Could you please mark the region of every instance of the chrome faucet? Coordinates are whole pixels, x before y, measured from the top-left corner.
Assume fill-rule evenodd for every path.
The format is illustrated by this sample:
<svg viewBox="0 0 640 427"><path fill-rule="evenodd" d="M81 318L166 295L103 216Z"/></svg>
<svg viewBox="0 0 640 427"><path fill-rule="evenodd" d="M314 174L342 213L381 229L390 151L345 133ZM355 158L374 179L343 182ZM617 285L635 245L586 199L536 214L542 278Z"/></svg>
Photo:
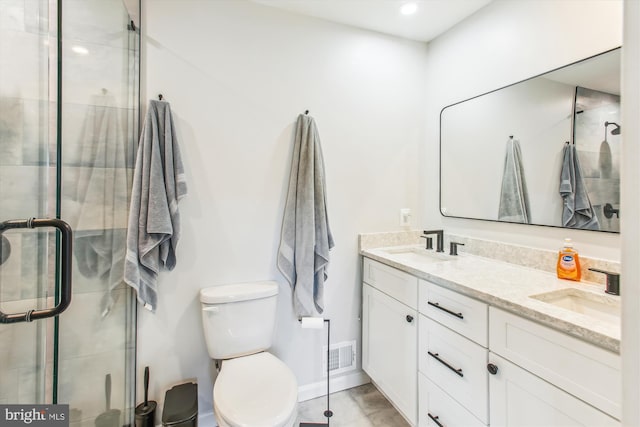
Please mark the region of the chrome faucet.
<svg viewBox="0 0 640 427"><path fill-rule="evenodd" d="M437 236L436 251L437 252L444 252L444 239L443 230L432 230L428 231L427 230L423 231L423 237L434 234Z"/></svg>
<svg viewBox="0 0 640 427"><path fill-rule="evenodd" d="M609 294L616 295L620 295L620 273L611 272L595 268L589 268L590 272L591 271L602 273L606 275L606 287L605 292Z"/></svg>

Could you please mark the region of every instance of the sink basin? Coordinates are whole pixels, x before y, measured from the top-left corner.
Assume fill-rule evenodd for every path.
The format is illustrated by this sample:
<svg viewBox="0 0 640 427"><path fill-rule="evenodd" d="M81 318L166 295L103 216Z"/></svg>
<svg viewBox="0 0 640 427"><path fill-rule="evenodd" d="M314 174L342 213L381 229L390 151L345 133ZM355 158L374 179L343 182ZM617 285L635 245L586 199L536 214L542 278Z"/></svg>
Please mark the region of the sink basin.
<svg viewBox="0 0 640 427"><path fill-rule="evenodd" d="M451 257L444 254L436 252L433 250L429 250L418 248L390 248L383 251L400 261L412 263L433 263L451 260Z"/></svg>
<svg viewBox="0 0 640 427"><path fill-rule="evenodd" d="M620 324L620 302L619 297L615 297L605 294L599 294L578 289L568 288L530 296L530 297L555 306L592 317L605 322L616 324Z"/></svg>

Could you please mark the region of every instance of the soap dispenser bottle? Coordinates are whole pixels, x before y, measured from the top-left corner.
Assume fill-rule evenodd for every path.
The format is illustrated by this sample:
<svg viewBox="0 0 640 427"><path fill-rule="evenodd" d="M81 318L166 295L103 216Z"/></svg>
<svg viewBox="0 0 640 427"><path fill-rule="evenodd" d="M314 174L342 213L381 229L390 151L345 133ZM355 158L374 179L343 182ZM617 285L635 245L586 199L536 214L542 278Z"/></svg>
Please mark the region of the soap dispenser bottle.
<svg viewBox="0 0 640 427"><path fill-rule="evenodd" d="M581 270L578 252L573 248L573 244L571 238L565 238L564 245L559 251L557 265L557 278L579 281L581 278Z"/></svg>

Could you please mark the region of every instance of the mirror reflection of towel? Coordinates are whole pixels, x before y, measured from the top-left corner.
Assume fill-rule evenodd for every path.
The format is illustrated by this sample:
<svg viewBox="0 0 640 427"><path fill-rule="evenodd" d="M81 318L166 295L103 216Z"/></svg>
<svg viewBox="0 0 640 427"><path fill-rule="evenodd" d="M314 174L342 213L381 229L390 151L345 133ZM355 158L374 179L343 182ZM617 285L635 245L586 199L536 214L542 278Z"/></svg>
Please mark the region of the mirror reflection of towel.
<svg viewBox="0 0 640 427"><path fill-rule="evenodd" d="M595 230L599 230L600 228L598 219L591 204L584 181L576 149L574 144L565 144L564 148L559 190L560 194L563 198L562 224L564 227Z"/></svg>
<svg viewBox="0 0 640 427"><path fill-rule="evenodd" d="M528 196L525 180L519 141L510 138L507 143L507 149L505 159L499 207L498 219L502 221L524 223L530 223Z"/></svg>

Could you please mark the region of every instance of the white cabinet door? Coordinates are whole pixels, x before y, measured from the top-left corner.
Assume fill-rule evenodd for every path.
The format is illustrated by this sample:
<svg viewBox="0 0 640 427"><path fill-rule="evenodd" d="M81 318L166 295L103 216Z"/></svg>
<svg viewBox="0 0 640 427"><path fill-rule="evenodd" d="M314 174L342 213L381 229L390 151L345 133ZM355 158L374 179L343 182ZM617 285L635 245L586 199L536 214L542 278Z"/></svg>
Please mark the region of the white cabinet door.
<svg viewBox="0 0 640 427"><path fill-rule="evenodd" d="M363 284L363 368L380 389L414 426L416 425L417 407L417 312L405 305L368 285Z"/></svg>
<svg viewBox="0 0 640 427"><path fill-rule="evenodd" d="M618 421L593 407L491 352L489 358L491 364L497 367L497 374L489 376L490 404L490 423L492 427L506 426L513 427L535 426L540 427L607 426L621 426Z"/></svg>
<svg viewBox="0 0 640 427"><path fill-rule="evenodd" d="M591 344L494 307L490 307L490 347L491 351L522 367L528 371L592 405L617 419L621 417L622 379L620 356Z"/></svg>

